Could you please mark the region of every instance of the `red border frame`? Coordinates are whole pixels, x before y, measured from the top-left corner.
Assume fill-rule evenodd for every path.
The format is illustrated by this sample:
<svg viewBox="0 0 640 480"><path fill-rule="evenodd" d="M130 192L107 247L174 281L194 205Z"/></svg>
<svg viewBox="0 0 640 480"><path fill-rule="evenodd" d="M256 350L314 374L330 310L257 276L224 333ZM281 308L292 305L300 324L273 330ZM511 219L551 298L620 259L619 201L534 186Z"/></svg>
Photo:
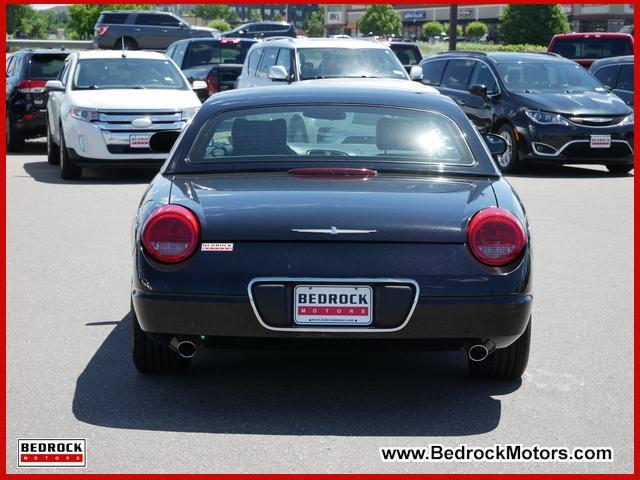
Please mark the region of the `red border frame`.
<svg viewBox="0 0 640 480"><path fill-rule="evenodd" d="M239 480L260 478L265 480L288 477L297 479L322 477L329 478L360 480L373 478L398 479L407 477L418 478L471 477L478 480L497 476L516 476L520 478L550 479L557 478L558 474L517 474L513 473L493 474L285 474L121 474L106 473L102 474L85 474L84 478L97 479L116 474L120 478L162 478L192 476L203 478L219 478L232 477ZM57 474L53 473L31 474L7 473L6 455L13 446L11 442L7 443L6 369L7 365L6 348L7 327L6 320L6 272L6 245L7 237L6 204L2 212L2 235L0 241L3 260L3 275L1 281L5 288L0 303L4 317L5 329L0 335L0 348L6 352L2 359L1 388L1 404L6 415L2 416L3 435L1 442L4 454L0 454L0 474L4 478L29 478L29 476L50 477L57 479L72 478L78 474ZM638 459L634 451L633 473L625 474L563 474L562 479L603 478L638 478ZM634 445L640 431L638 412L635 401L640 393L640 389L635 381L636 367L640 358L638 350L634 348ZM29 4L29 0L19 0L11 1L1 0L3 18L0 25L2 47L6 52L6 4ZM2 180L0 191L3 203L7 200L6 165L1 174ZM455 3L460 5L497 4L494 0L462 0ZM504 3L527 3L531 4L558 3L550 0L527 0L515 1L511 0ZM203 3L253 4L252 0L234 0L227 2L215 0ZM640 335L635 322L638 312L637 304L634 303L634 347ZM187 3L187 1L158 0L154 2L142 1L138 3L168 4ZM634 245L635 258L634 263L634 294L638 294L635 282L635 276L640 262ZM638 233L635 227L640 216L640 212L637 207L634 212L634 243L638 238ZM305 4L310 2L300 0L292 0L285 2L274 2L284 4ZM634 2L615 0L608 2L596 2L604 4L630 4ZM2 135L1 145L6 164L6 137ZM634 25L639 22L640 14L635 3L634 14ZM67 4L80 3L108 3L104 2L70 0ZM324 0L321 4L339 4L348 3L336 0ZM634 144L634 151L639 151L640 139L635 135ZM640 186L640 179L634 176L635 193ZM637 81L640 71L640 66L635 64L634 74ZM56 4L51 0L35 0L40 4ZM1 116L0 125L4 130L6 116ZM109 3L128 3L128 0L111 0ZM412 0L403 2L408 5L421 3L417 1ZM380 0L373 0L366 3L388 3ZM437 0L431 4L448 4L441 0ZM569 0L563 4L578 4L579 2ZM357 1L349 4L365 3ZM638 113L637 106L633 112ZM637 196L634 192L634 203Z"/></svg>

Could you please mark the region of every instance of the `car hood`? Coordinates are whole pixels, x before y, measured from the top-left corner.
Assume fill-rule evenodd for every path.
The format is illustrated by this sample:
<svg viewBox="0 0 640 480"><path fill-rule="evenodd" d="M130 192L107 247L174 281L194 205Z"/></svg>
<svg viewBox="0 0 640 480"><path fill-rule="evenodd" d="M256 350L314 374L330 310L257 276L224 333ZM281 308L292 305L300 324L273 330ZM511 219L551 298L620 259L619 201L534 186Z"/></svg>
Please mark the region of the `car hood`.
<svg viewBox="0 0 640 480"><path fill-rule="evenodd" d="M283 173L263 173L259 174L227 174L184 176L175 176L170 202L188 207L198 214L202 225L202 241L355 241L461 243L466 242L466 227L469 217L478 210L497 205L489 179L483 178L465 178L445 179L433 177L382 174L363 180L344 180L296 177ZM332 229L371 230L371 233L346 233L340 234L295 232L294 229Z"/></svg>
<svg viewBox="0 0 640 480"><path fill-rule="evenodd" d="M191 25L190 28L192 30L198 30L210 32L219 32L218 30L213 28L201 26L197 26Z"/></svg>
<svg viewBox="0 0 640 480"><path fill-rule="evenodd" d="M301 84L310 84L322 86L343 85L349 85L357 87L375 87L402 90L410 92L422 92L438 94L440 93L436 88L417 82L408 79L366 78L333 78L331 79L322 79L304 80Z"/></svg>
<svg viewBox="0 0 640 480"><path fill-rule="evenodd" d="M192 90L169 90L147 89L110 89L108 90L73 90L71 96L70 101L75 107L106 109L147 109L154 110L165 109L172 110L195 107L202 105Z"/></svg>
<svg viewBox="0 0 640 480"><path fill-rule="evenodd" d="M579 94L551 93L522 93L512 94L520 100L516 102L528 108L562 114L573 115L588 115L621 116L630 114L632 111L621 99L614 95L609 93L588 92Z"/></svg>

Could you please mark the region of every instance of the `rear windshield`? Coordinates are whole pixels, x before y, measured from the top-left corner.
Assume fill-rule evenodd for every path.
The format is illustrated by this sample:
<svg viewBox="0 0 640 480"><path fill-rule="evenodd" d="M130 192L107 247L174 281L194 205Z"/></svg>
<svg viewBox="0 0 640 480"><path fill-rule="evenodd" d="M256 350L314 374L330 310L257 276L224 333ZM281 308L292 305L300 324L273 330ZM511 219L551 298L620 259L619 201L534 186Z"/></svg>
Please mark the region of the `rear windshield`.
<svg viewBox="0 0 640 480"><path fill-rule="evenodd" d="M415 65L419 64L422 59L422 56L417 46L413 45L397 45L392 44L390 47L395 54L403 65Z"/></svg>
<svg viewBox="0 0 640 480"><path fill-rule="evenodd" d="M190 68L215 64L243 64L248 50L253 43L236 41L227 41L223 40L219 42L214 42L192 43L188 50L185 60L183 64L183 68Z"/></svg>
<svg viewBox="0 0 640 480"><path fill-rule="evenodd" d="M208 163L295 159L332 158L337 160L362 161L463 165L473 165L474 159L459 128L451 119L440 113L390 107L337 105L293 105L284 107L265 107L227 112L211 118L203 125L188 156L188 161L192 163Z"/></svg>
<svg viewBox="0 0 640 480"><path fill-rule="evenodd" d="M407 78L404 68L392 51L388 49L360 48L305 48L299 50L301 80L324 78L393 78L402 79Z"/></svg>
<svg viewBox="0 0 640 480"><path fill-rule="evenodd" d="M634 54L630 42L624 38L600 38L588 38L560 39L555 42L551 51L555 52L564 57L572 59L597 59Z"/></svg>
<svg viewBox="0 0 640 480"><path fill-rule="evenodd" d="M28 78L33 79L53 79L57 78L63 67L67 54L36 54L31 56L29 63Z"/></svg>
<svg viewBox="0 0 640 480"><path fill-rule="evenodd" d="M182 76L171 61L158 59L122 58L112 58L110 59L85 59L79 61L74 74L73 88L77 90L89 89L189 89Z"/></svg>
<svg viewBox="0 0 640 480"><path fill-rule="evenodd" d="M98 20L97 24L125 24L128 17L128 14L124 13L104 13L106 14L101 14Z"/></svg>
<svg viewBox="0 0 640 480"><path fill-rule="evenodd" d="M605 89L600 82L579 65L571 62L561 61L563 62L509 63L498 63L498 71L507 89L513 92L536 93L577 93L589 91L604 92Z"/></svg>

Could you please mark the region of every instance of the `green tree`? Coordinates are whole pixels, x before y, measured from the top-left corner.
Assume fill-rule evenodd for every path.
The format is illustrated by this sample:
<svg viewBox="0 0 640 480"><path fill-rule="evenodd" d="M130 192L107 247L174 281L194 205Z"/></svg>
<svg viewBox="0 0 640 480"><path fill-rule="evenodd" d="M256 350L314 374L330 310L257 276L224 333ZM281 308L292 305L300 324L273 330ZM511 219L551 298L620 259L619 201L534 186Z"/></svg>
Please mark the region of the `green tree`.
<svg viewBox="0 0 640 480"><path fill-rule="evenodd" d="M47 18L41 12L32 11L32 14L24 16L21 20L19 30L27 35L30 39L43 39L47 38L48 28Z"/></svg>
<svg viewBox="0 0 640 480"><path fill-rule="evenodd" d="M261 13L259 9L252 9L250 13L250 21L253 22L257 22L262 21L262 18Z"/></svg>
<svg viewBox="0 0 640 480"><path fill-rule="evenodd" d="M228 5L222 4L198 4L194 9L195 16L201 18L205 20L220 19L225 20L230 20L234 18L234 13Z"/></svg>
<svg viewBox="0 0 640 480"><path fill-rule="evenodd" d="M467 26L466 32L468 37L470 37L473 41L477 41L486 34L488 33L488 27L485 23L477 21L473 21L475 22L470 22Z"/></svg>
<svg viewBox="0 0 640 480"><path fill-rule="evenodd" d="M271 20L272 19L274 21L282 21L284 17L280 11L276 11L272 16Z"/></svg>
<svg viewBox="0 0 640 480"><path fill-rule="evenodd" d="M456 27L456 31L457 37L461 37L463 34L463 30L461 25L459 23ZM444 23L444 30L445 34L449 35L450 33L450 24L448 23Z"/></svg>
<svg viewBox="0 0 640 480"><path fill-rule="evenodd" d="M554 34L569 32L569 24L566 15L558 4L511 4L506 6L503 12L499 29L500 38L507 44L527 44L547 45Z"/></svg>
<svg viewBox="0 0 640 480"><path fill-rule="evenodd" d="M144 10L152 8L150 4L117 4L113 5L107 4L75 4L69 6L68 13L69 17L68 28L74 33L77 38L84 39L89 39L93 36L94 27L102 11L115 10Z"/></svg>
<svg viewBox="0 0 640 480"><path fill-rule="evenodd" d="M367 8L359 21L359 31L365 34L380 35L387 35L398 34L401 32L402 22L400 14L393 9L392 5L386 4L370 4Z"/></svg>
<svg viewBox="0 0 640 480"><path fill-rule="evenodd" d="M7 4L6 17L6 28L7 34L13 35L17 32L20 27L21 23L24 18L32 15L34 11L30 5L22 4Z"/></svg>
<svg viewBox="0 0 640 480"><path fill-rule="evenodd" d="M433 22L428 22L423 25L422 29L424 37L432 37L441 35L445 31L445 27L442 23L435 21L431 21Z"/></svg>
<svg viewBox="0 0 640 480"><path fill-rule="evenodd" d="M320 7L318 10L311 13L304 24L303 28L306 33L309 37L322 37L324 34L324 25L325 11L324 7Z"/></svg>
<svg viewBox="0 0 640 480"><path fill-rule="evenodd" d="M216 29L221 32L226 32L231 30L231 27L229 23L224 20L220 18L210 21L207 25L208 27Z"/></svg>

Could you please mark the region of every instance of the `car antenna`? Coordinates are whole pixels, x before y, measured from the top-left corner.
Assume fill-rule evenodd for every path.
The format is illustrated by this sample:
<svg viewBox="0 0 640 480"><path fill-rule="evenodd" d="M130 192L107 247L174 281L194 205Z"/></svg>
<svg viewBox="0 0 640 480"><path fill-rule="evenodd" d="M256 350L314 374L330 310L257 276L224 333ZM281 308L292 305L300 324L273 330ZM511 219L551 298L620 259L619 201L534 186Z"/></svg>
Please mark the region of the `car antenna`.
<svg viewBox="0 0 640 480"><path fill-rule="evenodd" d="M124 37L123 35L121 38L122 52L121 58L126 58L126 53Z"/></svg>

